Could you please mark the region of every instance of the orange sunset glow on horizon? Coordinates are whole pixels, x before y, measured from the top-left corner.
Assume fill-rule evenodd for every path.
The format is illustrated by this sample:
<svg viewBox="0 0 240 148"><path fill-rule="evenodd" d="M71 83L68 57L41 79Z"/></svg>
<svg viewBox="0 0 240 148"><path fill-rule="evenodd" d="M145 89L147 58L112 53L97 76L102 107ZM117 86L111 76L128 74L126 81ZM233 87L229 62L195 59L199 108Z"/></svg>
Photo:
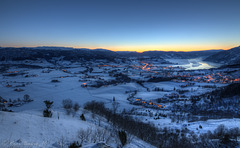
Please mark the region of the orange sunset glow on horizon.
<svg viewBox="0 0 240 148"><path fill-rule="evenodd" d="M94 50L95 49L104 49L114 51L126 51L139 52L139 53L147 51L166 51L185 52L195 51L214 50L228 50L232 48L240 45L239 43L239 45L225 46L193 46L171 46L111 46L95 46L97 47L91 46L73 46L55 45L41 45L23 46L25 45L17 46L0 46L1 47L17 47L15 48L24 47L29 47L27 48L34 47L59 47L74 48L78 49L85 48Z"/></svg>

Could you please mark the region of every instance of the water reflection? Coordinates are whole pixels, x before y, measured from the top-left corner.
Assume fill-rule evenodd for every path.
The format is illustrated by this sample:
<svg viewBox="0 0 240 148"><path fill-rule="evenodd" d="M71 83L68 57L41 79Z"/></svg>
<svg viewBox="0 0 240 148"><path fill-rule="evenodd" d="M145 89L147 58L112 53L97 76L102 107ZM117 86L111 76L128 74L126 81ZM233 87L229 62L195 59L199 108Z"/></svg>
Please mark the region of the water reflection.
<svg viewBox="0 0 240 148"><path fill-rule="evenodd" d="M190 66L186 66L189 67L185 69L188 70L193 70L200 69L204 69L217 68L215 66L211 65L207 64L209 63L202 62L198 62L197 64L190 63Z"/></svg>
<svg viewBox="0 0 240 148"><path fill-rule="evenodd" d="M187 70L192 70L205 69L216 68L220 66L220 64L208 62L206 62L201 59L176 59L173 61L171 62L178 63L178 64L172 66L179 66L185 68Z"/></svg>

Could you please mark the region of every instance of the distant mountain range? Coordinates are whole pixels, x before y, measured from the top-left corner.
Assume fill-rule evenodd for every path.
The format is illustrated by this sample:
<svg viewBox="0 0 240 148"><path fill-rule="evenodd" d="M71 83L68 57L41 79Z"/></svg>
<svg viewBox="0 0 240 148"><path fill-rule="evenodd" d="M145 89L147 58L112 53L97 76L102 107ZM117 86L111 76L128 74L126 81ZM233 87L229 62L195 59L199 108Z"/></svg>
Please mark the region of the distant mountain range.
<svg viewBox="0 0 240 148"><path fill-rule="evenodd" d="M240 64L240 46L233 48L229 50L216 50L194 51L189 52L159 51L147 51L142 53L126 51L119 51L115 52L110 50L104 49L93 49L95 50L84 48L58 47L50 47L45 46L41 47L23 47L19 48L5 47L0 47L0 61L11 60L23 60L27 59L31 60L35 60L39 58L43 58L47 60L51 59L55 57L61 57L65 60L77 61L81 59L87 60L92 59L101 59L114 60L114 58L119 57L125 58L132 57L139 57L139 58L147 56L148 57L156 57L166 59L171 58L175 58L175 59L179 58L184 59L199 58L199 57L203 58L207 61L220 63L225 64Z"/></svg>
<svg viewBox="0 0 240 148"><path fill-rule="evenodd" d="M212 62L219 63L226 65L231 65L240 64L240 46L238 47L236 47L228 50L224 50L211 55L204 60L206 61Z"/></svg>
<svg viewBox="0 0 240 148"><path fill-rule="evenodd" d="M10 60L25 60L27 59L32 60L36 60L40 58L42 58L48 60L55 58L62 57L64 61L65 60L78 61L84 59L84 60L95 59L101 59L114 60L114 59L117 55L118 54L114 52L109 50L101 49L96 49L94 50L82 48L83 49L79 49L60 47L45 47L25 48L27 47L17 48L8 47L6 48L0 48L0 59L1 61Z"/></svg>
<svg viewBox="0 0 240 148"><path fill-rule="evenodd" d="M207 57L207 56L215 54L223 50L206 50L204 51L197 51L183 52L167 51L146 51L142 53L134 52L129 52L123 51L125 52L119 51L117 52L119 55L127 57L136 56L145 56L156 57L160 57L164 59L171 58L179 58L183 59L203 57Z"/></svg>

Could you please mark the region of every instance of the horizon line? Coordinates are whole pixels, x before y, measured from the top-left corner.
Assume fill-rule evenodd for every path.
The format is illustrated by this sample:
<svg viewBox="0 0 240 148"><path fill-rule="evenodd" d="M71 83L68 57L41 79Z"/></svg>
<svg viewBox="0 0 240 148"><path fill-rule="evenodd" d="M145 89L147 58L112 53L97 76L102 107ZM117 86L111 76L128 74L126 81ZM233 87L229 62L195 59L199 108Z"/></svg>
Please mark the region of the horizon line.
<svg viewBox="0 0 240 148"><path fill-rule="evenodd" d="M120 50L104 48L100 47L94 48L84 47L68 46L0 46L0 48L37 48L41 47L52 48L64 48L81 49L86 49L93 50L100 49L112 51L117 52L136 52L141 53L149 51L155 51L172 52L188 52L201 51L218 50L227 50L231 49L231 48L223 49L225 48L219 49L199 49L193 50L195 49L189 50L175 50L159 49L139 50L140 51L134 50ZM231 47L233 48L235 47Z"/></svg>

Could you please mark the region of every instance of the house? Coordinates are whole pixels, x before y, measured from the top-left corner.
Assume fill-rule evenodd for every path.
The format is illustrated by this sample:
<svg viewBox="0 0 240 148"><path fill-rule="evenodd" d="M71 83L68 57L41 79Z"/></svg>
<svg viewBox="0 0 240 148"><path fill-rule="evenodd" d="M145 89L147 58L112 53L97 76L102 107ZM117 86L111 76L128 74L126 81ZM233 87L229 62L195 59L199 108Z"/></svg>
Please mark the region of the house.
<svg viewBox="0 0 240 148"><path fill-rule="evenodd" d="M0 103L5 103L3 104L7 103L7 100L2 98L0 95Z"/></svg>

